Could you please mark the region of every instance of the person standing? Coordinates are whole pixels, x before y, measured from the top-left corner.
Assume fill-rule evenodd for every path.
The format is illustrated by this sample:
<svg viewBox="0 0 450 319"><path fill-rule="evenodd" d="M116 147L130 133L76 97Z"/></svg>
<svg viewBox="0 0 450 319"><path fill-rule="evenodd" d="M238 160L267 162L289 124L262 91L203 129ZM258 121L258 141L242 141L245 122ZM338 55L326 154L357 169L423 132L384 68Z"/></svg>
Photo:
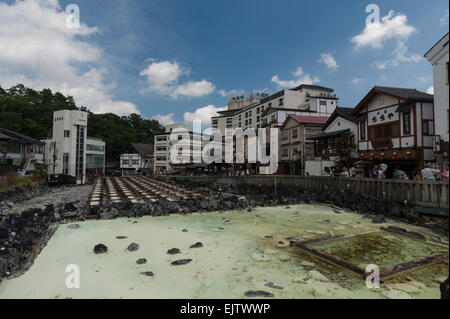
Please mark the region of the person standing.
<svg viewBox="0 0 450 319"><path fill-rule="evenodd" d="M349 173L346 167L343 167L342 171L340 175L344 177L350 177Z"/></svg>
<svg viewBox="0 0 450 319"><path fill-rule="evenodd" d="M378 169L377 165L374 165L372 169L369 171L371 179L372 178L378 178Z"/></svg>
<svg viewBox="0 0 450 319"><path fill-rule="evenodd" d="M393 175L393 179L397 179L402 180L406 179L406 173L405 175L404 171L400 170L396 167L395 167Z"/></svg>
<svg viewBox="0 0 450 319"><path fill-rule="evenodd" d="M443 178L443 180L448 182L449 180L449 166L448 162L445 166L444 172L439 175Z"/></svg>
<svg viewBox="0 0 450 319"><path fill-rule="evenodd" d="M432 168L428 165L421 171L422 179L422 180L427 181L432 181L436 180L436 177L440 175L440 171Z"/></svg>

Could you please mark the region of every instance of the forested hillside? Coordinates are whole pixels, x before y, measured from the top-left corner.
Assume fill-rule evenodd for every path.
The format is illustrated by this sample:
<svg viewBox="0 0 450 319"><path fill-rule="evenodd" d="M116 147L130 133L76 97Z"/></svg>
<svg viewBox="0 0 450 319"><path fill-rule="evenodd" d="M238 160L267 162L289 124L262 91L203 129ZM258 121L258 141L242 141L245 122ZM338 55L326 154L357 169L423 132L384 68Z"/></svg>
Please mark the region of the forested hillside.
<svg viewBox="0 0 450 319"><path fill-rule="evenodd" d="M164 130L163 126L155 120L144 119L139 114L132 114L128 116L118 116L112 113L100 114L94 114L83 106L77 107L74 101L73 97L64 95L58 92L53 93L50 89L45 89L38 91L28 88L20 84L7 89L0 88L0 127L16 131L23 134L39 139L43 139L51 136L52 132L52 117L54 111L66 109L73 110L77 109L89 112L88 123L88 136L100 138L106 141L106 161L118 161L120 154L127 145L132 142L153 144L153 134Z"/></svg>

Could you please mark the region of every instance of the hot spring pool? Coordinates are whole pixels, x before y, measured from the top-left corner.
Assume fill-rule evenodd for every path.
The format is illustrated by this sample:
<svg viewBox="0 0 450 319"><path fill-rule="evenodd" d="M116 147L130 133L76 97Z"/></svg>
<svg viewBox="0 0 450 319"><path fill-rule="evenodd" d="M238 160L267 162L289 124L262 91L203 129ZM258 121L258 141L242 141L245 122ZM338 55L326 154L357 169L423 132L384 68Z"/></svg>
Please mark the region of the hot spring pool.
<svg viewBox="0 0 450 319"><path fill-rule="evenodd" d="M0 298L245 298L244 293L250 290L262 290L273 293L275 298L440 298L439 284L448 277L448 261L400 275L383 283L379 289L368 289L361 278L303 253L296 248L280 247L279 241L290 242L284 238L291 237L306 240L333 235L354 235L378 231L381 224L372 224L371 220L352 213L335 214L331 207L315 205L294 205L289 208L282 207L258 208L251 212L236 212L212 213L131 219L123 218L107 221L87 221L79 224L80 229L74 229L62 224L27 272L19 277L3 281L0 285ZM65 271L68 264L78 265L80 272L80 289L67 289L65 282L68 275ZM95 255L92 248L100 242L108 246L108 253ZM385 254L384 264L389 265L397 261L398 255ZM189 264L176 266L171 265L172 260L193 259ZM141 246L138 251L130 252L125 248L133 241ZM345 255L346 248L325 245L327 249L334 249ZM170 248L179 248L182 253L174 255L166 254ZM385 225L395 224L418 231L430 231L389 222ZM312 275L318 271L327 278L320 280ZM204 247L192 249L188 247L200 241ZM135 261L141 258L147 258L147 264L139 265ZM154 276L150 277L140 274L147 271L153 272ZM413 252L408 241L404 246ZM117 240L116 236L128 236ZM363 264L372 262L363 259ZM303 278L312 278L305 282Z"/></svg>

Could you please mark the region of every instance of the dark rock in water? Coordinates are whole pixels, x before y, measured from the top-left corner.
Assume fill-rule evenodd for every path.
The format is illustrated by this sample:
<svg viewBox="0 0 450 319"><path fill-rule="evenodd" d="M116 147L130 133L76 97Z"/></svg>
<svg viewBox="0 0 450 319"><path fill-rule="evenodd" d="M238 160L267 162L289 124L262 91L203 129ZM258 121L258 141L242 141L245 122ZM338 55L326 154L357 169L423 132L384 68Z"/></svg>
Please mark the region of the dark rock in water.
<svg viewBox="0 0 450 319"><path fill-rule="evenodd" d="M270 235L266 235L267 236L263 236L265 237L263 238L270 239L274 237Z"/></svg>
<svg viewBox="0 0 450 319"><path fill-rule="evenodd" d="M106 246L103 244L99 244L94 247L94 252L95 254L99 254L106 253L108 250L107 246Z"/></svg>
<svg viewBox="0 0 450 319"><path fill-rule="evenodd" d="M194 244L189 247L190 248L202 248L203 246L204 245L200 242L198 242Z"/></svg>
<svg viewBox="0 0 450 319"><path fill-rule="evenodd" d="M136 224L138 223L138 221L134 221L131 223Z"/></svg>
<svg viewBox="0 0 450 319"><path fill-rule="evenodd" d="M265 284L265 286L273 289L284 289L283 287L275 285L273 282L269 282Z"/></svg>
<svg viewBox="0 0 450 319"><path fill-rule="evenodd" d="M80 227L80 225L78 224L72 224L67 226L69 227L67 228L74 229L79 229Z"/></svg>
<svg viewBox="0 0 450 319"><path fill-rule="evenodd" d="M252 212L252 208L249 207L247 210L248 212Z"/></svg>
<svg viewBox="0 0 450 319"><path fill-rule="evenodd" d="M182 232L188 232L188 230L187 229L183 229Z"/></svg>
<svg viewBox="0 0 450 319"><path fill-rule="evenodd" d="M378 215L372 218L372 223L384 223L386 219L385 218L383 215Z"/></svg>
<svg viewBox="0 0 450 319"><path fill-rule="evenodd" d="M127 239L129 237L125 236L116 236L116 239L121 239L119 240L123 239Z"/></svg>
<svg viewBox="0 0 450 319"><path fill-rule="evenodd" d="M141 258L136 261L136 263L139 265L148 263L147 262L147 260L145 258Z"/></svg>
<svg viewBox="0 0 450 319"><path fill-rule="evenodd" d="M154 275L154 273L150 271L145 271L147 272L141 272L140 274L150 277L153 277Z"/></svg>
<svg viewBox="0 0 450 319"><path fill-rule="evenodd" d="M181 253L180 249L176 248L171 248L173 249L170 249L167 251L167 255L168 254L172 255Z"/></svg>
<svg viewBox="0 0 450 319"><path fill-rule="evenodd" d="M285 209L291 209L291 207L290 206L286 206Z"/></svg>
<svg viewBox="0 0 450 319"><path fill-rule="evenodd" d="M243 294L247 297L274 297L274 294L272 293L260 290L261 291L247 291Z"/></svg>
<svg viewBox="0 0 450 319"><path fill-rule="evenodd" d="M321 222L327 223L330 223L330 219L326 219Z"/></svg>
<svg viewBox="0 0 450 319"><path fill-rule="evenodd" d="M127 250L131 252L136 251L139 249L139 245L136 243L131 243L127 248Z"/></svg>
<svg viewBox="0 0 450 319"><path fill-rule="evenodd" d="M392 226L388 226L387 229L399 232L403 232L406 233L407 231L406 229L396 226L390 225Z"/></svg>
<svg viewBox="0 0 450 319"><path fill-rule="evenodd" d="M408 234L408 235L422 240L426 240L426 237L419 233L413 231L409 231Z"/></svg>
<svg viewBox="0 0 450 319"><path fill-rule="evenodd" d="M170 263L173 265L184 265L189 263L193 260L191 259L179 259L181 260L176 260Z"/></svg>
<svg viewBox="0 0 450 319"><path fill-rule="evenodd" d="M343 212L339 210L335 209L332 211L337 214L342 214Z"/></svg>
<svg viewBox="0 0 450 319"><path fill-rule="evenodd" d="M441 299L449 299L449 278L447 278L447 280L443 283L440 286L441 295Z"/></svg>

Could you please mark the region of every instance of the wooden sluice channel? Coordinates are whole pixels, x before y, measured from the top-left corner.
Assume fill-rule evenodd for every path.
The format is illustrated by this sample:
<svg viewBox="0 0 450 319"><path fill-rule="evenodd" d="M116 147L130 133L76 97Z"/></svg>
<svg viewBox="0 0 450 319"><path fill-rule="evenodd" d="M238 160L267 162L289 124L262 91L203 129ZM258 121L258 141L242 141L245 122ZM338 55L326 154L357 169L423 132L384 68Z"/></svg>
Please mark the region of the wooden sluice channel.
<svg viewBox="0 0 450 319"><path fill-rule="evenodd" d="M172 201L177 202L183 200L202 198L205 196L174 185L154 180L141 176L129 176L127 177L107 177L105 180L99 179L95 183L88 202L91 207L104 205L108 203L137 203L140 201L144 201L148 203L154 203L160 200Z"/></svg>

